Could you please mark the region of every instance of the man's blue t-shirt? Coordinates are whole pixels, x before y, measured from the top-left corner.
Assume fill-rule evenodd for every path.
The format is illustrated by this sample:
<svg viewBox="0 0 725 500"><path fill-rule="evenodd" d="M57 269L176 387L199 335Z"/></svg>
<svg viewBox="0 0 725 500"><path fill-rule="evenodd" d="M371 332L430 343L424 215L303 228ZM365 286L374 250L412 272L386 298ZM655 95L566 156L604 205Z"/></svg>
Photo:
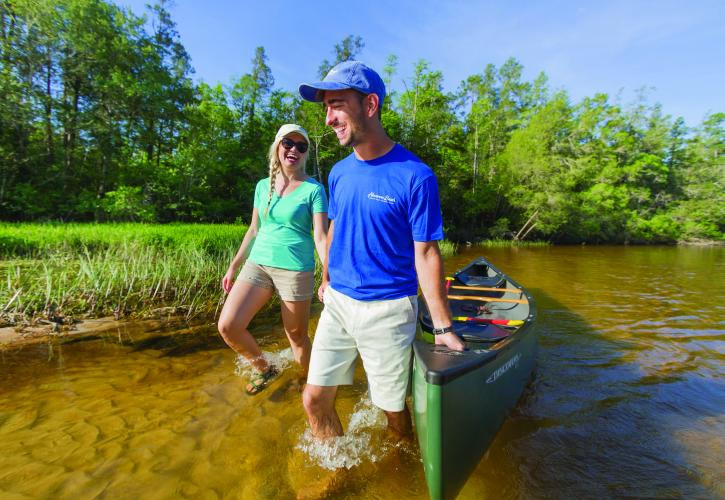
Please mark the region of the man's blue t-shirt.
<svg viewBox="0 0 725 500"><path fill-rule="evenodd" d="M358 300L384 300L416 295L418 286L414 254L414 241L430 241L443 239L441 211L436 180L432 170L413 154L397 143L385 156L369 161L358 160L354 153L334 165L328 180L330 195L328 215L334 222L334 231L329 256L330 285L336 290Z"/></svg>

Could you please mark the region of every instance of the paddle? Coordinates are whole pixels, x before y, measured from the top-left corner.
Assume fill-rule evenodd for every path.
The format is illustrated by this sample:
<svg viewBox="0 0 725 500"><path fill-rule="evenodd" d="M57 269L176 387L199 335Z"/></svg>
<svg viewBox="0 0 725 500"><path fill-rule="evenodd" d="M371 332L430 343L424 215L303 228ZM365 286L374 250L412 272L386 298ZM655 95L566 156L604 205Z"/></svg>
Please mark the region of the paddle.
<svg viewBox="0 0 725 500"><path fill-rule="evenodd" d="M480 323L487 323L496 325L513 326L518 326L523 324L525 322L522 320L510 320L502 319L484 318L470 317L460 316L451 317L453 321L467 322Z"/></svg>
<svg viewBox="0 0 725 500"><path fill-rule="evenodd" d="M466 286L461 286L451 285L451 282L456 279L452 277L446 277L446 289L447 293L450 289L463 289L481 291L494 291L501 292L522 293L522 290L518 289L500 288L488 287Z"/></svg>
<svg viewBox="0 0 725 500"><path fill-rule="evenodd" d="M522 293L522 291L518 289L502 288L485 287L467 286L448 286L447 289L454 289L484 291L508 292L513 293Z"/></svg>
<svg viewBox="0 0 725 500"><path fill-rule="evenodd" d="M488 297L467 296L463 295L449 295L448 298L450 300L467 300L489 302L503 302L512 303L527 304L529 300L521 299L511 299Z"/></svg>

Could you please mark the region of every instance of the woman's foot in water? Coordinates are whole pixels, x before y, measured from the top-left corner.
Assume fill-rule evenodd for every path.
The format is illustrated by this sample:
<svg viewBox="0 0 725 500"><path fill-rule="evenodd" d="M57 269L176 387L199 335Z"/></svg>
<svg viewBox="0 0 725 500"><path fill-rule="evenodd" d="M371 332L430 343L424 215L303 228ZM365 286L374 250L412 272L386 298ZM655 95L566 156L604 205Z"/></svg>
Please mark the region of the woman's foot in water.
<svg viewBox="0 0 725 500"><path fill-rule="evenodd" d="M273 365L269 365L267 369L263 372L255 371L245 389L248 395L255 395L264 390L279 373L278 369Z"/></svg>

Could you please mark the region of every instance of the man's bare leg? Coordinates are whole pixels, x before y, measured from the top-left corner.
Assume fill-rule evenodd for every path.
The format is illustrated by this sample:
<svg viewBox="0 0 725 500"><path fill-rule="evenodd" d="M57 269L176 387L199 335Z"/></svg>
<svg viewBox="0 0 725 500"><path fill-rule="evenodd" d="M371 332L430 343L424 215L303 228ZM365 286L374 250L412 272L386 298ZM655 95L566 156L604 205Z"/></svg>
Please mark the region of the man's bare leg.
<svg viewBox="0 0 725 500"><path fill-rule="evenodd" d="M335 409L335 402L337 386L317 386L307 383L303 393L303 405L307 413L313 436L318 439L327 439L342 436L343 430L339 417ZM297 492L297 500L305 500L326 498L333 496L349 486L349 482L352 471L343 467L327 473L320 479L307 484Z"/></svg>
<svg viewBox="0 0 725 500"><path fill-rule="evenodd" d="M303 394L303 405L307 414L309 423L314 437L321 439L343 436L343 431L342 426L338 415L335 409L335 402L337 386L321 386L313 385L308 383L305 387Z"/></svg>
<svg viewBox="0 0 725 500"><path fill-rule="evenodd" d="M388 421L388 429L395 439L400 440L408 440L412 438L412 422L410 413L406 405L403 410L399 412L385 411Z"/></svg>

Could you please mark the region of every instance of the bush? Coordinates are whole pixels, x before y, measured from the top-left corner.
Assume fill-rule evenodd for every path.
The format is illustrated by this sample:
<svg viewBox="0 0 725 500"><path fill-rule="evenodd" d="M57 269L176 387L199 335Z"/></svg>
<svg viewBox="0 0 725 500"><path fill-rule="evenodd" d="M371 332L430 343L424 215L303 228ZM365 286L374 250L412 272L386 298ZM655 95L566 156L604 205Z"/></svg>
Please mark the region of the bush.
<svg viewBox="0 0 725 500"><path fill-rule="evenodd" d="M120 186L117 190L113 191L107 192L102 202L102 207L112 221L128 221L151 222L155 220L156 216L153 206L145 202L141 187Z"/></svg>

